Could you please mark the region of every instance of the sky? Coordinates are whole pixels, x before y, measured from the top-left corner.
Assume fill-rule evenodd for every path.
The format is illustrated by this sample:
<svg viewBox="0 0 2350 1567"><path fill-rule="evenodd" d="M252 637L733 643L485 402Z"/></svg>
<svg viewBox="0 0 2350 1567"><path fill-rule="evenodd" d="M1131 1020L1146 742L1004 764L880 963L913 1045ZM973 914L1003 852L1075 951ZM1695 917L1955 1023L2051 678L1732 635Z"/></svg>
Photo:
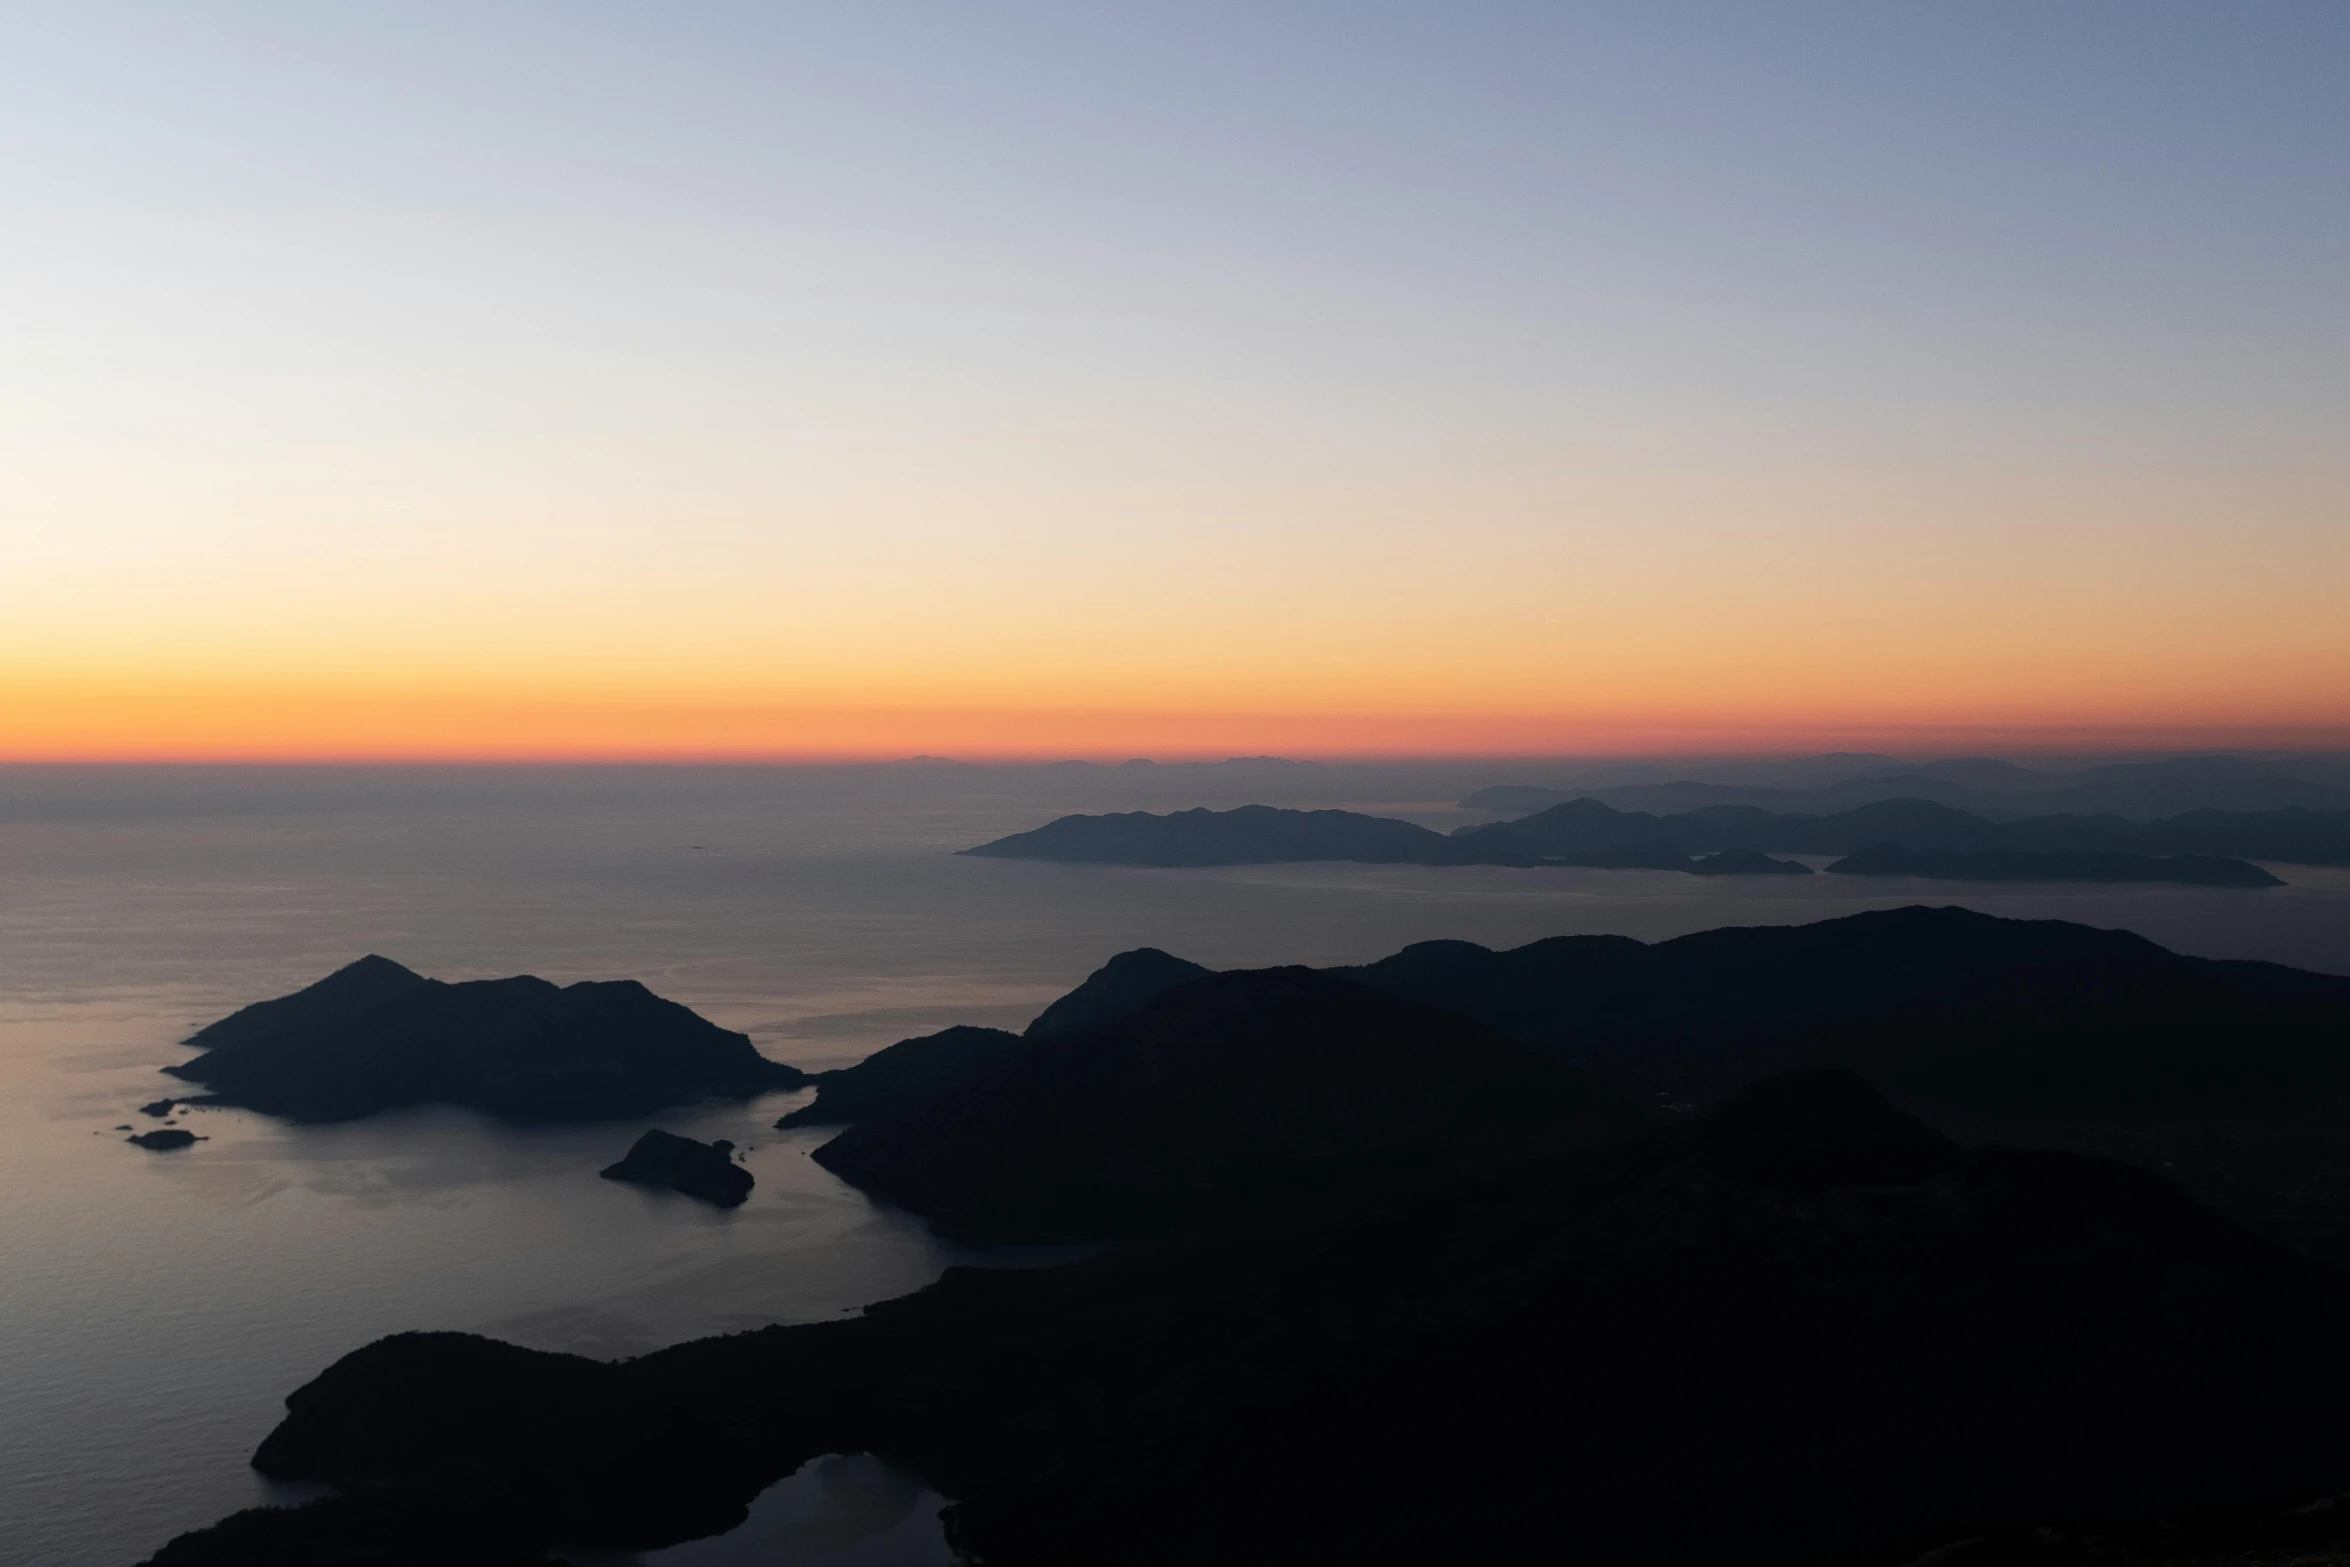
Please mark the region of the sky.
<svg viewBox="0 0 2350 1567"><path fill-rule="evenodd" d="M2350 745L2350 12L2335 0L1502 3L563 1L83 4L0 9L0 759L1291 755Z"/></svg>

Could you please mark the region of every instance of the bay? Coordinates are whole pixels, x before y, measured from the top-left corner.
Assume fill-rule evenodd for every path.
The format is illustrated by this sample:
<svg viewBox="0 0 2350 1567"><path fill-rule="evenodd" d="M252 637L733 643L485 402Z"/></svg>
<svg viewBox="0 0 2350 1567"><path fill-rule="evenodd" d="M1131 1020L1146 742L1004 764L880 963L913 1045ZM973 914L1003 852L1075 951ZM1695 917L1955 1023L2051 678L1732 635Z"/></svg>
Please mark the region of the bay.
<svg viewBox="0 0 2350 1567"><path fill-rule="evenodd" d="M2270 891L2068 886L1977 888L1839 878L1707 880L1668 873L1322 865L1155 871L964 858L952 852L1068 810L1238 803L1229 795L1171 796L1166 782L1027 770L834 768L0 769L0 1351L0 1559L77 1567L128 1567L177 1532L274 1495L244 1464L288 1392L345 1350L402 1328L462 1329L606 1357L763 1322L819 1320L922 1285L954 1260L1030 1264L1054 1255L954 1249L831 1178L806 1156L825 1134L768 1130L792 1095L661 1116L657 1125L744 1144L759 1187L733 1214L595 1179L642 1123L524 1129L447 1109L319 1128L201 1109L183 1122L208 1140L175 1155L124 1146L136 1105L181 1086L158 1074L193 1028L246 1002L291 990L370 950L447 980L532 972L559 981L633 976L805 1068L844 1065L893 1040L958 1021L1017 1027L1114 951L1152 944L1215 967L1356 962L1439 936L1506 946L1565 932L1616 932L1652 940L1724 924L1796 922L1919 901L2131 929L2183 951L2350 972L2350 871L2276 867L2290 885ZM842 1458L835 1517L815 1465L763 1500L762 1538L855 1541L862 1561L913 1528L904 1567L936 1560L935 1538L894 1513L905 1486ZM1369 809L1443 827L1483 818L1408 792L1419 776L1399 770L1391 796L1288 800Z"/></svg>

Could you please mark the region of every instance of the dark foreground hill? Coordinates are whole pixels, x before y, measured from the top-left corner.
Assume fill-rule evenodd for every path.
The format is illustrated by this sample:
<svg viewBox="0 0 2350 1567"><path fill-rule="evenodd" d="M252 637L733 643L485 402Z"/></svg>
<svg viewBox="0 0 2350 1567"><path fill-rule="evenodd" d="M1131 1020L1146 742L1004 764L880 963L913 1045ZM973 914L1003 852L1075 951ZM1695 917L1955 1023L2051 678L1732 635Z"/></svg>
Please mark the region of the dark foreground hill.
<svg viewBox="0 0 2350 1567"><path fill-rule="evenodd" d="M351 1119L414 1104L445 1102L523 1121L634 1116L703 1098L742 1097L804 1084L805 1074L760 1056L744 1035L718 1027L633 981L585 982L562 987L531 976L450 984L428 979L382 957L369 956L292 995L251 1005L199 1031L188 1043L205 1048L196 1059L163 1070L210 1089L209 1100L312 1122Z"/></svg>
<svg viewBox="0 0 2350 1567"><path fill-rule="evenodd" d="M1595 1071L1639 1094L1705 1102L1769 1072L1831 1064L1863 1070L1910 1101L1964 1113L2160 1115L2350 1109L2350 977L2174 953L2136 935L2062 921L2008 919L1952 907L1905 906L1796 925L1726 927L1650 944L1623 936L1559 936L1501 952L1459 940L1421 942L1377 962L1323 973L1469 1021ZM1063 1047L1070 1059L1135 1037L1112 1027L1156 1006L1204 1034L1226 1025L1174 1006L1209 971L1149 948L1117 956L1041 1016L1004 1060L1027 1054L1045 1037L1098 1038L1103 1044ZM1409 1078L1442 1076L1450 1058L1442 1048L1397 1051L1389 1069ZM931 1091L915 1078L898 1094L872 1100L870 1113L903 1113ZM1060 1028L1082 1002L1094 1028ZM1269 987L1284 970L1224 980Z"/></svg>
<svg viewBox="0 0 2350 1567"><path fill-rule="evenodd" d="M1519 1105L1491 1031L1589 1074L1632 1104L1703 1104L1774 1071L1832 1065L1853 1068L1906 1105L1967 1134L2114 1153L2173 1173L2233 1217L2315 1253L2350 1264L2350 978L2176 955L2129 933L1915 906L1795 926L1727 928L1653 944L1612 936L1561 937L1504 952L1443 940L1325 975L1429 1010L1381 1010L1345 984L1308 985L1303 970L1218 976L1151 949L1116 956L1020 1036L964 1028L905 1042L824 1080L819 1102L785 1121L856 1123L817 1156L846 1178L955 1227L1029 1239L1136 1234L1313 1192L1312 1173L1345 1149L1354 1169L1432 1167L1526 1124ZM1223 1173L1211 1179L1187 1168L1212 1153Z"/></svg>
<svg viewBox="0 0 2350 1567"><path fill-rule="evenodd" d="M2005 919L1957 908L1906 907L1792 926L1727 927L1651 944L1614 936L1561 936L1503 952L1454 941L1419 943L1374 964L1331 971L1373 988L1467 1017L1629 1080L1703 1100L1766 1072L1826 1064L1852 1066L1903 1092L1977 1111L2277 1109L2350 1095L2350 979L2264 963L2189 958L2132 934L2064 922Z"/></svg>
<svg viewBox="0 0 2350 1567"><path fill-rule="evenodd" d="M1889 1567L1950 1543L2048 1523L2118 1525L2191 1508L2328 1493L2350 1476L2345 1281L2221 1222L2161 1179L2096 1157L1955 1146L1841 1073L1765 1081L1703 1118L1648 1133L1613 1154L1550 1156L1375 1197L1333 1213L1023 1273L954 1269L934 1287L839 1323L765 1329L608 1364L453 1334L404 1334L353 1352L299 1391L254 1460L270 1476L337 1484L346 1494L293 1511L251 1511L168 1545L153 1567L494 1566L549 1548L648 1548L732 1526L761 1487L822 1452L866 1450L914 1470L951 1497L950 1538L975 1563L1090 1562L1142 1567L1416 1567L1432 1561L1595 1561L1629 1567Z"/></svg>
<svg viewBox="0 0 2350 1567"><path fill-rule="evenodd" d="M1908 907L1789 927L1724 928L1652 944L1608 936L1561 937L1500 953L1463 942L1427 942L1344 974L1364 984L1469 1017L1578 1061L1633 1094L1700 1104L1770 1071L1845 1065L1943 1124L1985 1136L2114 1153L2174 1173L2202 1196L2266 1233L2350 1264L2350 978L2175 954L2132 934L2061 922L2005 920L1960 909Z"/></svg>
<svg viewBox="0 0 2350 1567"><path fill-rule="evenodd" d="M2311 864L2350 864L2350 810L2198 811L2147 823L2112 815L2053 815L1998 822L1925 799L1889 799L1827 814L1774 813L1750 806L1712 806L1669 816L1616 808L1594 798L1576 798L1516 820L1463 828L1448 836L1396 819L1343 811L1301 811L1251 805L1230 810L1069 816L962 852L989 857L1158 866L1201 866L1324 860L1441 865L1562 866L1691 870L1690 857L1727 851L1851 855L1887 844L1918 851L2124 854L2146 856L2201 856ZM1713 872L1768 869L1755 863L1711 866Z"/></svg>
<svg viewBox="0 0 2350 1567"><path fill-rule="evenodd" d="M1023 1032L1030 1039L1080 1032L1129 1017L1174 987L1208 976L1212 970L1153 948L1140 948L1115 955L1074 990L1052 1003Z"/></svg>
<svg viewBox="0 0 2350 1567"><path fill-rule="evenodd" d="M945 1232L1020 1240L1094 1240L1166 1233L1498 1156L1517 1148L1619 1138L1650 1117L1561 1056L1500 1035L1476 1022L1302 968L1225 973L1185 982L1091 1028L1042 1031L943 1089L913 1096L864 1118L816 1152L817 1161L860 1187L928 1216Z"/></svg>

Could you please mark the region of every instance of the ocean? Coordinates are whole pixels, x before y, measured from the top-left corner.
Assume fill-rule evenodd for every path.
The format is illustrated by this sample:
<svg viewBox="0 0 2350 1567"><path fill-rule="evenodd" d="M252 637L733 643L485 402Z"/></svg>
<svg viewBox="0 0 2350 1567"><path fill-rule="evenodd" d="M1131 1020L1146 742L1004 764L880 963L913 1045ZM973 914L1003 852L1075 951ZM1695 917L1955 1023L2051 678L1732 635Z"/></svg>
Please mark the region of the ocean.
<svg viewBox="0 0 2350 1567"><path fill-rule="evenodd" d="M1671 873L1313 865L1177 871L961 858L951 851L1076 810L1240 803L1232 777L1188 794L1180 776L935 768L0 769L0 1562L43 1567L129 1567L178 1532L281 1494L244 1465L289 1392L344 1351L399 1329L461 1329L605 1357L763 1323L820 1320L920 1286L954 1261L1031 1266L1063 1254L950 1246L828 1176L806 1156L827 1133L767 1129L797 1095L663 1115L652 1124L747 1145L758 1189L733 1213L595 1179L647 1122L519 1129L447 1109L303 1128L236 1111L191 1111L194 1149L155 1155L123 1144L136 1105L185 1086L157 1074L199 1025L375 951L445 980L532 972L557 981L632 977L808 1069L844 1065L891 1041L960 1021L1016 1028L1115 951L1150 944L1217 967L1358 962L1440 936L1503 946L1576 931L1660 938L1725 924L1790 923L1919 901L2131 929L2179 950L2350 973L2350 870L2273 866L2290 885L2270 892L2046 885L1985 890L1833 878L1700 879ZM736 1535L644 1555L646 1567L928 1567L948 1561L920 1480L844 1454L775 1486ZM1288 789L1280 803L1347 805L1442 827L1476 819L1401 771L1382 795L1355 769L1327 799Z"/></svg>

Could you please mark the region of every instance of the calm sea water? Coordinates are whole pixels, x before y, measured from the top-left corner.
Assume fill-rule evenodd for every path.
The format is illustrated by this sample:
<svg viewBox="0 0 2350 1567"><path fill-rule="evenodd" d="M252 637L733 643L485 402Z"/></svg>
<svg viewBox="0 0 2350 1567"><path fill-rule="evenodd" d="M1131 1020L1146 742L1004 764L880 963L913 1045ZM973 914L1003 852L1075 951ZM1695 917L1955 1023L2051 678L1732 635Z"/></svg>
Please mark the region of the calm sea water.
<svg viewBox="0 0 2350 1567"><path fill-rule="evenodd" d="M608 1357L760 1322L818 1320L924 1284L952 1260L1045 1261L951 1248L832 1179L805 1156L824 1134L766 1130L791 1097L659 1117L671 1130L747 1143L758 1190L733 1214L595 1179L642 1123L520 1130L448 1110L303 1129L236 1112L193 1112L187 1124L210 1140L181 1155L150 1155L121 1142L134 1106L177 1085L156 1075L191 1029L241 1004L295 988L370 950L449 980L532 972L558 981L632 976L808 1068L845 1064L892 1040L957 1021L1017 1026L1114 951L1150 943L1215 966L1361 961L1432 936L1506 945L1572 931L1657 938L1728 923L1796 922L1917 900L2130 928L2181 950L2350 972L2350 872L2278 868L2292 885L2272 892L2034 887L1984 894L1834 878L1709 881L1663 873L1323 865L1164 872L967 859L951 851L1072 809L1190 803L1098 781L1081 800L1050 778L861 770L545 770L465 772L0 773L0 1531L0 1563L128 1567L175 1533L271 1495L244 1464L290 1390L344 1351L401 1328L465 1329ZM943 1562L932 1494L866 1458L817 1463L769 1493L737 1536L652 1554L661 1567L744 1563L911 1567ZM1443 826L1466 818L1442 804L1335 800Z"/></svg>

